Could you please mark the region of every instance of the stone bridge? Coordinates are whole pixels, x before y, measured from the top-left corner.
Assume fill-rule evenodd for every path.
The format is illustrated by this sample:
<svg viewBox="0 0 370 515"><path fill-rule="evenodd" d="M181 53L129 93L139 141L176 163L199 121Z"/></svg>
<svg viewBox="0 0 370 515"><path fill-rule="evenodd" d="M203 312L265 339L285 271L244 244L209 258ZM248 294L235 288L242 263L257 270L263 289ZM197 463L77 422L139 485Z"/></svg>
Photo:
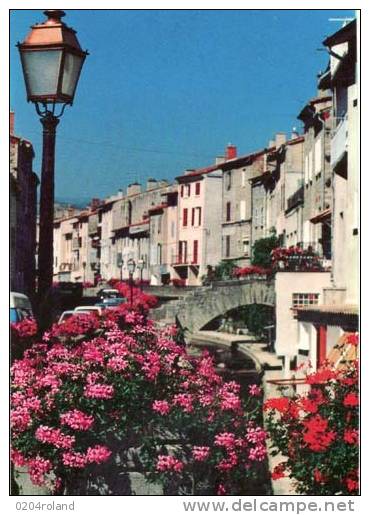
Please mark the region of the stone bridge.
<svg viewBox="0 0 370 515"><path fill-rule="evenodd" d="M175 322L175 319L180 323L181 327L193 333L202 329L210 322L217 317L221 316L233 309L243 306L253 304L262 304L274 307L275 303L275 296L274 281L261 278L251 279L213 282L210 286L204 286L193 289L188 293L175 300L169 302L156 309L152 310L151 318L158 321Z"/></svg>

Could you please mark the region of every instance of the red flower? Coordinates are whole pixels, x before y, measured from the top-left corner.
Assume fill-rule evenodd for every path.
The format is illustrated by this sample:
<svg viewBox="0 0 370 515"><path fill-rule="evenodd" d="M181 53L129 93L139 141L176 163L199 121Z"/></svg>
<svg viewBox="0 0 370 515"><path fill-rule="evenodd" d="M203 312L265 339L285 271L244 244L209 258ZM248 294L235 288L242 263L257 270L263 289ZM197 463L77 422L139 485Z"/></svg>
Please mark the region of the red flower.
<svg viewBox="0 0 370 515"><path fill-rule="evenodd" d="M357 491L358 489L358 481L350 478L346 478L345 481L347 487L350 492Z"/></svg>
<svg viewBox="0 0 370 515"><path fill-rule="evenodd" d="M357 346L359 342L359 338L358 333L348 333L345 338L345 342L348 344L352 345Z"/></svg>
<svg viewBox="0 0 370 515"><path fill-rule="evenodd" d="M318 469L314 469L313 473L315 482L319 483L324 484L327 482L327 477Z"/></svg>
<svg viewBox="0 0 370 515"><path fill-rule="evenodd" d="M285 465L286 464L282 463L276 466L275 466L271 474L271 479L273 480L277 480L286 477L284 472L285 470Z"/></svg>
<svg viewBox="0 0 370 515"><path fill-rule="evenodd" d="M276 398L268 399L264 404L263 408L265 411L270 409L278 411L282 414L289 415L295 419L298 415L298 409L295 403L286 397Z"/></svg>
<svg viewBox="0 0 370 515"><path fill-rule="evenodd" d="M328 420L323 418L319 415L315 415L315 416L303 422L303 426L307 429L306 430L303 435L303 440L308 446L312 450L316 452L320 452L326 450L331 444L335 440L336 434L334 431L327 431L328 427Z"/></svg>
<svg viewBox="0 0 370 515"><path fill-rule="evenodd" d="M346 407L357 407L359 402L358 397L359 396L355 393L348 393L345 397L343 401L343 405Z"/></svg>
<svg viewBox="0 0 370 515"><path fill-rule="evenodd" d="M343 440L347 443L350 444L357 444L358 442L358 430L354 429L346 429L344 432Z"/></svg>

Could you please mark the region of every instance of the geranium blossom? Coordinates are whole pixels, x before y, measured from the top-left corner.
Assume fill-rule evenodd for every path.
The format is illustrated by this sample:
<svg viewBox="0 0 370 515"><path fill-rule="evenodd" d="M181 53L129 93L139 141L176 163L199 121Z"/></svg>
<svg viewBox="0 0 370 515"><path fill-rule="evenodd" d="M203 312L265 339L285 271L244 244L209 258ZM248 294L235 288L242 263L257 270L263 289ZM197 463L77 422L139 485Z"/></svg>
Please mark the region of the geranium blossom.
<svg viewBox="0 0 370 515"><path fill-rule="evenodd" d="M61 423L66 425L73 429L86 431L86 430L90 429L94 422L94 417L86 414L79 410L75 409L65 413L60 416Z"/></svg>
<svg viewBox="0 0 370 515"><path fill-rule="evenodd" d="M178 459L172 456L163 455L159 455L157 460L156 469L161 472L168 471L170 471L181 472L184 467L184 464Z"/></svg>

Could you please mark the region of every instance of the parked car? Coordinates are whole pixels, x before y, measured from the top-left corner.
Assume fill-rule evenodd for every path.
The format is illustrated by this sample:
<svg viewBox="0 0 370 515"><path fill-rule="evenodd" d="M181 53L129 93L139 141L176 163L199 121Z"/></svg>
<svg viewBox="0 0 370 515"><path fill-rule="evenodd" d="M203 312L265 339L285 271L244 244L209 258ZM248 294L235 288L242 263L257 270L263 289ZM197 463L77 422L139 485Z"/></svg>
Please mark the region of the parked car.
<svg viewBox="0 0 370 515"><path fill-rule="evenodd" d="M115 307L120 305L123 303L127 302L127 299L124 297L118 297L114 298L104 298L101 303L107 307Z"/></svg>
<svg viewBox="0 0 370 515"><path fill-rule="evenodd" d="M115 298L120 297L120 294L118 290L117 289L107 288L102 288L97 292L97 296L102 300L108 298Z"/></svg>
<svg viewBox="0 0 370 515"><path fill-rule="evenodd" d="M75 314L80 312L89 313L94 313L99 316L101 315L103 310L102 309L101 307L94 305L89 305L85 306L77 306L74 310L74 312Z"/></svg>
<svg viewBox="0 0 370 515"><path fill-rule="evenodd" d="M27 296L21 293L15 292L10 292L10 322L15 323L19 322L27 318L34 318L31 302Z"/></svg>
<svg viewBox="0 0 370 515"><path fill-rule="evenodd" d="M66 310L68 311L64 311L59 318L57 323L60 324L64 322L68 319L77 314L89 314L92 312L90 311L81 311L81 310L77 313L73 310Z"/></svg>

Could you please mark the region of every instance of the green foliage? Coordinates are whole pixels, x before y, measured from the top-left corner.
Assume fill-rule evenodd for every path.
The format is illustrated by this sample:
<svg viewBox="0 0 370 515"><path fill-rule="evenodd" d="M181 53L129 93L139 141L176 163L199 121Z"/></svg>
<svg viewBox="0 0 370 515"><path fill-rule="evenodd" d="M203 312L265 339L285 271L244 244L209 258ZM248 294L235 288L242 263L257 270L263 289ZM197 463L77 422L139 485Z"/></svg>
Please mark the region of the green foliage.
<svg viewBox="0 0 370 515"><path fill-rule="evenodd" d="M255 265L268 268L271 267L272 262L271 251L279 245L279 241L275 234L274 234L269 237L260 239L255 242L253 246L253 250L252 265Z"/></svg>
<svg viewBox="0 0 370 515"><path fill-rule="evenodd" d="M223 261L218 264L215 268L214 272L214 276L215 280L227 280L232 278L233 276L232 274L234 269L238 267L237 266L235 262L231 260L232 261Z"/></svg>
<svg viewBox="0 0 370 515"><path fill-rule="evenodd" d="M265 336L266 332L265 327L266 326L272 323L272 318L273 316L272 307L258 304L252 304L241 308L240 313L242 319L245 323L249 331L250 332L259 337Z"/></svg>

